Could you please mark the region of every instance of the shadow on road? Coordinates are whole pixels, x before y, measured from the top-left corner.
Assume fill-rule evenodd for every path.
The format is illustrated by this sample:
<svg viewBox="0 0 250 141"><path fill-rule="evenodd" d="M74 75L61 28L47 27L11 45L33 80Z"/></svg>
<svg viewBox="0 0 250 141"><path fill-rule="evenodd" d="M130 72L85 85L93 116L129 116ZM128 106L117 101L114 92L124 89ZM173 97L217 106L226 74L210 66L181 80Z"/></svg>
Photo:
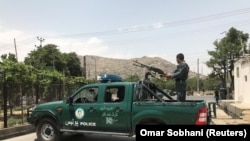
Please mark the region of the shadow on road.
<svg viewBox="0 0 250 141"><path fill-rule="evenodd" d="M68 135L64 135L62 140L60 141L71 141L69 140L74 141L99 141L103 140L114 141L134 141L136 140L135 137L118 136L104 135L98 135L94 134L82 135L83 134L76 135L66 134ZM36 141L40 141L37 139L33 140Z"/></svg>

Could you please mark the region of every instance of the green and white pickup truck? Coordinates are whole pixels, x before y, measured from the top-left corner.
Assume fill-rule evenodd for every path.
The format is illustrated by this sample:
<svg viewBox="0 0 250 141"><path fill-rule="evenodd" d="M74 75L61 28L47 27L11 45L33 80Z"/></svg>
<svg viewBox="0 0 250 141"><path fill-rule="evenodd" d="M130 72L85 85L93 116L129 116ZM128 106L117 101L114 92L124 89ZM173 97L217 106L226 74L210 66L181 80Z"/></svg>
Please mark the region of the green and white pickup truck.
<svg viewBox="0 0 250 141"><path fill-rule="evenodd" d="M111 82L90 84L83 86L77 90L69 97L65 100L52 102L36 105L28 109L27 119L29 123L35 126L38 140L43 141L59 141L64 132L71 133L84 133L117 135L132 136L135 134L135 129L136 125L150 124L163 125L177 124L202 125L208 125L206 101L202 100L188 100L185 102L179 102L158 88L152 83L145 80L135 82Z"/></svg>

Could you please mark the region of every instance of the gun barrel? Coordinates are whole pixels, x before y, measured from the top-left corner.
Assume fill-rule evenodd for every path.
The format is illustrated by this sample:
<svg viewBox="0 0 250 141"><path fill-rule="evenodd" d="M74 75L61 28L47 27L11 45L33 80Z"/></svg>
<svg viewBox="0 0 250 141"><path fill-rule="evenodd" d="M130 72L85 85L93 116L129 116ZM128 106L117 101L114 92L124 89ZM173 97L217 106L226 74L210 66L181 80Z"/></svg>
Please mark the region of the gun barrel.
<svg viewBox="0 0 250 141"><path fill-rule="evenodd" d="M143 67L141 65L137 64L133 64L134 66Z"/></svg>
<svg viewBox="0 0 250 141"><path fill-rule="evenodd" d="M141 66L145 67L149 67L149 66L139 62L136 60L133 61L133 62Z"/></svg>
<svg viewBox="0 0 250 141"><path fill-rule="evenodd" d="M134 62L133 65L140 67L147 68L148 70L156 72L160 74L164 74L164 70L163 72L161 69L151 66L146 65L141 63L136 60L132 61Z"/></svg>

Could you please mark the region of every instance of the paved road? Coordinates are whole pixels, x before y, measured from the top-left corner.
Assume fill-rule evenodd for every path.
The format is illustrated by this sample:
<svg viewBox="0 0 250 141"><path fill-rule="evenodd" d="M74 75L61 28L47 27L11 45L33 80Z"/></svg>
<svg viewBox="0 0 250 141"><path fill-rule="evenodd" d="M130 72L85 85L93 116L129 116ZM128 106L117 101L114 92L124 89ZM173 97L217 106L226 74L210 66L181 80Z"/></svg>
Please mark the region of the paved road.
<svg viewBox="0 0 250 141"><path fill-rule="evenodd" d="M215 102L214 96L212 95L203 95L205 96L201 95L203 96L187 96L186 99L189 100L204 100L208 103L209 102ZM173 98L176 98L176 96L173 96Z"/></svg>
<svg viewBox="0 0 250 141"><path fill-rule="evenodd" d="M68 140L75 141L98 141L102 140L113 141L135 141L135 137L129 137L117 136L101 135L95 135L92 134L88 135L64 135L63 140L61 141L70 141ZM15 137L10 139L4 140L2 141L38 141L36 137L36 134L34 133L30 133L32 134L22 135L24 136Z"/></svg>
<svg viewBox="0 0 250 141"><path fill-rule="evenodd" d="M124 137L114 136L96 135L88 135L82 136L78 135L65 135L62 141L66 141L70 140L75 141L98 141L102 140L117 141L135 141L135 138L133 137ZM30 134L29 134L4 140L2 141L39 141L36 138L36 134L34 133ZM206 100L204 101L209 102L214 101L214 97L211 95L207 96L187 96L187 99L190 100Z"/></svg>

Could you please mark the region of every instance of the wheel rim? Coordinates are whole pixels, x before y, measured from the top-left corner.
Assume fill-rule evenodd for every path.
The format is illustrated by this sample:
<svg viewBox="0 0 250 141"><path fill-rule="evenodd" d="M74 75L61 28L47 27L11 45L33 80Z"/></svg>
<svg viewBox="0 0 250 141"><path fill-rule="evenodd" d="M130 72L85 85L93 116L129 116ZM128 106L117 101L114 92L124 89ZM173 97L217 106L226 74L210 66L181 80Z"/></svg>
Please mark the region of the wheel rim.
<svg viewBox="0 0 250 141"><path fill-rule="evenodd" d="M52 126L49 124L44 124L41 129L41 135L44 140L48 140L48 141L53 139L55 135L55 132L53 126Z"/></svg>

